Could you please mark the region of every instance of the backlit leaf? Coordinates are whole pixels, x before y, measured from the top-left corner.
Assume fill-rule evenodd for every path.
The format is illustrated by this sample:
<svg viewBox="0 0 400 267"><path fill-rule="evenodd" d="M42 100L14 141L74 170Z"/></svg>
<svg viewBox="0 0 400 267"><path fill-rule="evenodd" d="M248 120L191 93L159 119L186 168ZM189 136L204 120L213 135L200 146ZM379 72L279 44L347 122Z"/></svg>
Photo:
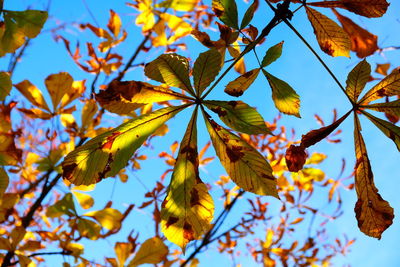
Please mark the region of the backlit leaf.
<svg viewBox="0 0 400 267"><path fill-rule="evenodd" d="M364 107L373 110L387 113L393 116L398 117L400 116L400 99L390 102L382 103L370 104L362 107Z"/></svg>
<svg viewBox="0 0 400 267"><path fill-rule="evenodd" d="M162 230L167 239L181 247L184 252L187 244L192 240L199 239L209 229L211 220L213 219L214 209L214 204L212 199L208 192L207 186L200 180L198 168L199 162L197 148L197 129L196 125L197 109L196 109L189 124L180 146L180 149L176 160L175 165L167 195L162 205L161 216L161 224Z"/></svg>
<svg viewBox="0 0 400 267"><path fill-rule="evenodd" d="M79 218L78 221L77 225L79 233L82 237L85 237L92 240L96 240L99 238L101 229L101 226L95 222L94 221L82 218Z"/></svg>
<svg viewBox="0 0 400 267"><path fill-rule="evenodd" d="M87 209L91 208L94 204L94 200L90 195L82 193L76 191L72 191L73 194L76 198L83 209Z"/></svg>
<svg viewBox="0 0 400 267"><path fill-rule="evenodd" d="M137 118L132 119L110 131L104 133L92 139L88 142L73 151L66 156L62 164L63 170L63 177L76 185L87 185L100 182L103 178L116 175L121 169L125 167L128 161L134 153L150 135L167 121L188 105L163 108L152 113L143 115Z"/></svg>
<svg viewBox="0 0 400 267"><path fill-rule="evenodd" d="M9 182L9 178L7 172L2 168L0 168L0 199L2 198L8 186Z"/></svg>
<svg viewBox="0 0 400 267"><path fill-rule="evenodd" d="M391 65L389 64L391 63L387 63L385 64L377 64L375 71L375 72L380 74L386 76L388 75L388 71Z"/></svg>
<svg viewBox="0 0 400 267"><path fill-rule="evenodd" d="M200 96L204 90L208 87L218 74L221 68L221 64L222 58L220 53L215 49L212 49L200 54L196 60L194 64L193 71L194 86L196 90L198 96Z"/></svg>
<svg viewBox="0 0 400 267"><path fill-rule="evenodd" d="M359 58L364 58L368 56L373 54L378 48L377 42L378 38L377 36L372 34L355 23L350 19L340 14L333 8L333 11L340 22L345 32L349 35L351 43L351 50L355 52Z"/></svg>
<svg viewBox="0 0 400 267"><path fill-rule="evenodd" d="M116 241L114 249L118 260L118 266L123 267L126 260L130 255L132 252L133 247L131 243L117 242Z"/></svg>
<svg viewBox="0 0 400 267"><path fill-rule="evenodd" d="M397 148L400 153L400 127L397 126L391 123L376 117L366 112L363 112L364 115L366 115L368 119L372 122L389 138L396 144Z"/></svg>
<svg viewBox="0 0 400 267"><path fill-rule="evenodd" d="M119 15L112 10L110 10L110 18L107 25L107 28L113 33L114 37L117 37L119 35L122 23L120 18Z"/></svg>
<svg viewBox="0 0 400 267"><path fill-rule="evenodd" d="M294 90L291 86L284 81L279 79L271 74L264 70L262 71L267 79L272 90L272 97L275 105L277 109L281 112L289 115L293 115L300 118L300 98L298 94Z"/></svg>
<svg viewBox="0 0 400 267"><path fill-rule="evenodd" d="M155 6L160 7L166 7L171 8L177 11L192 11L198 2L198 0L165 0Z"/></svg>
<svg viewBox="0 0 400 267"><path fill-rule="evenodd" d="M205 101L204 104L211 110L216 113L223 122L228 126L237 131L250 134L272 134L266 126L265 122L261 115L256 110L245 103L241 101Z"/></svg>
<svg viewBox="0 0 400 267"><path fill-rule="evenodd" d="M52 218L59 217L63 215L73 216L77 214L73 200L72 194L71 193L67 193L63 198L51 206L47 208L46 215L47 216Z"/></svg>
<svg viewBox="0 0 400 267"><path fill-rule="evenodd" d="M76 99L82 96L85 91L86 91L86 87L85 84L86 80L83 80L79 81L74 81L72 84L72 89L67 92L66 93L62 98L60 107L64 107Z"/></svg>
<svg viewBox="0 0 400 267"><path fill-rule="evenodd" d="M356 103L359 96L368 81L369 81L371 70L370 64L365 60L364 60L359 63L353 69L348 75L346 83L346 93L353 102Z"/></svg>
<svg viewBox="0 0 400 267"><path fill-rule="evenodd" d="M239 137L233 134L210 119L208 114L203 114L205 118L207 128L217 155L230 177L238 186L247 191L260 195L270 195L279 198L277 193L276 180L272 173L272 168L263 156L253 147Z"/></svg>
<svg viewBox="0 0 400 267"><path fill-rule="evenodd" d="M159 86L155 86L148 83L136 81L122 81L114 80L109 85L106 90L102 90L97 94L95 96L96 100L99 102L100 106L108 110L108 111L122 115L131 113L132 111L147 104L152 103L185 98L185 96L163 87Z"/></svg>
<svg viewBox="0 0 400 267"><path fill-rule="evenodd" d="M59 104L63 96L68 93L72 90L73 79L70 74L65 72L61 72L61 73L49 75L45 80L45 84L51 98L53 105L53 110L56 111Z"/></svg>
<svg viewBox="0 0 400 267"><path fill-rule="evenodd" d="M33 38L37 36L40 32L43 26L47 19L48 15L47 11L31 10L24 11L5 11L5 17L10 17L16 24L19 30L20 30L29 38Z"/></svg>
<svg viewBox="0 0 400 267"><path fill-rule="evenodd" d="M229 82L224 91L229 95L238 97L242 95L250 86L255 80L261 70L258 68L245 73L237 78L233 81Z"/></svg>
<svg viewBox="0 0 400 267"><path fill-rule="evenodd" d="M244 29L251 21L253 19L254 13L255 12L258 5L258 1L256 0L253 1L253 2L248 8L245 13L241 23L240 29Z"/></svg>
<svg viewBox="0 0 400 267"><path fill-rule="evenodd" d="M168 85L173 87L177 87L182 89L190 93L191 95L195 95L192 87L190 83L189 74L189 64L188 60L184 57L174 53L169 54L162 54L156 59L149 63L145 67L145 75L151 79Z"/></svg>
<svg viewBox="0 0 400 267"><path fill-rule="evenodd" d="M2 133L0 132L0 166L3 165L17 165L22 159L22 150L17 148L15 144L14 137L14 135L10 133Z"/></svg>
<svg viewBox="0 0 400 267"><path fill-rule="evenodd" d="M5 55L7 53L12 53L20 47L25 43L25 37L23 33L18 27L16 23L14 22L10 16L5 16L4 19L4 24L2 21L0 24L0 35L1 39L0 46L0 55L1 57Z"/></svg>
<svg viewBox="0 0 400 267"><path fill-rule="evenodd" d="M10 92L12 88L12 82L10 78L10 75L6 72L0 72L0 101L3 101Z"/></svg>
<svg viewBox="0 0 400 267"><path fill-rule="evenodd" d="M356 216L360 230L367 235L373 237L380 239L382 234L392 223L394 217L393 210L389 203L382 198L374 184L372 171L367 153L366 147L362 136L360 123L357 116L355 116L355 125L354 136L356 159L357 159L355 169L355 185L358 198L355 207Z"/></svg>
<svg viewBox="0 0 400 267"><path fill-rule="evenodd" d="M262 67L265 67L269 65L275 61L280 57L282 53L283 41L269 48L266 53L262 61Z"/></svg>
<svg viewBox="0 0 400 267"><path fill-rule="evenodd" d="M385 14L387 9L389 5L385 0L336 0L338 1L332 0L324 1L306 3L309 5L320 7L333 8L342 8L362 16L369 17L369 18L376 17L380 17Z"/></svg>
<svg viewBox="0 0 400 267"><path fill-rule="evenodd" d="M168 252L168 248L159 237L154 237L145 241L140 247L134 258L132 260L128 265L128 267L139 266L137 265L144 264L155 264L159 263L167 256Z"/></svg>
<svg viewBox="0 0 400 267"><path fill-rule="evenodd" d="M368 103L377 99L379 99L386 96L391 96L400 95L400 70L396 70L382 80L366 93L359 102L360 104L363 103Z"/></svg>
<svg viewBox="0 0 400 267"><path fill-rule="evenodd" d="M326 16L315 10L311 8L307 7L306 9L308 18L312 25L320 47L322 51L333 57L342 56L349 57L350 55L351 42L346 32L335 22Z"/></svg>
<svg viewBox="0 0 400 267"><path fill-rule="evenodd" d="M24 81L14 85L20 92L23 95L34 105L45 110L50 112L50 110L40 90L29 81L28 80L24 80Z"/></svg>
<svg viewBox="0 0 400 267"><path fill-rule="evenodd" d="M226 25L235 29L239 29L238 20L238 13L237 6L235 0L212 0L212 9L216 16Z"/></svg>
<svg viewBox="0 0 400 267"><path fill-rule="evenodd" d="M84 214L84 216L92 217L97 221L99 222L101 226L109 230L115 231L121 228L121 223L123 216L121 212L115 209L111 208L107 208L97 211L87 212L89 213Z"/></svg>

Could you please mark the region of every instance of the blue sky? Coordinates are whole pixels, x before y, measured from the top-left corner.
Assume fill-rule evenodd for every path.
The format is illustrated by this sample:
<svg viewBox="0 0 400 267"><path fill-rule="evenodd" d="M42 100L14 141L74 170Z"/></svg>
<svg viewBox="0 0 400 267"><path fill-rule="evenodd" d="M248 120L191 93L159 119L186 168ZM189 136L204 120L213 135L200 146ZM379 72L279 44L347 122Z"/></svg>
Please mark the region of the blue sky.
<svg viewBox="0 0 400 267"><path fill-rule="evenodd" d="M346 113L350 108L346 98L328 74L299 39L283 23L272 31L265 44L256 50L262 56L269 47L283 40L285 41L282 57L267 69L273 74L289 83L301 97L301 119L284 115L281 123L289 128L294 128L298 137L312 129L319 127L314 118L314 114L318 114L327 121L331 121L333 109L337 109L340 116ZM399 266L398 245L400 226L397 217L379 241L364 235L358 229L353 209L356 201L355 191L343 192L344 204L344 216L329 225L332 233L346 232L348 236L357 239L347 258L336 258L334 266L340 266L346 262L354 266ZM35 39L25 56L18 66L13 77L14 84L27 79L40 88L44 88L44 79L50 74L67 71L77 80L88 79L89 85L93 77L79 70L66 53L62 43L54 43L48 31ZM363 132L375 177L375 183L383 198L387 200L395 210L395 216L400 209L400 202L397 183L400 178L399 154L394 144L389 140L367 120L362 119ZM98 184L94 193L99 209L111 196L114 203L139 203L145 190L137 179L149 187L160 175L161 168L154 168L155 164L161 164L157 156L159 151L166 150L174 140L180 140L184 129L173 131L166 137L168 141L157 139L153 144L155 151L149 153L149 160L142 165L143 171L133 174L134 178L129 188L119 182L115 183L110 179ZM347 164L346 173L350 173L354 165L353 122L350 118L340 127L343 131L341 144L331 144L323 141L309 151L325 152L329 156L322 168L329 176L334 178L339 174L342 158L346 158ZM373 19L362 18L343 11L343 15L349 16L357 23L379 36L378 43L380 47L400 46L400 23L399 18L400 2L391 0L391 6L383 18ZM124 27L129 28L130 34L128 41L119 48L122 55L129 56L140 33L134 25L134 10L125 6L125 1L107 1L86 0L87 5L101 25L106 25L110 7L122 16ZM76 21L94 23L88 14L83 0L52 1L50 7L50 17L44 29L48 29L59 23ZM261 75L243 97L243 101L257 107L267 121L271 121L277 114L271 98L270 88ZM347 74L360 60L352 53L350 58L333 58L318 52L344 85ZM303 36L319 51L310 23L306 19L305 11L301 10L294 16L292 23ZM376 63L391 63L392 67L400 66L400 51L390 51L382 55L376 54L367 58L374 70ZM48 1L6 1L4 8L12 10L24 10L27 6L37 9L45 9ZM257 13L253 24L261 29L272 14L264 3L260 3L260 9ZM223 86L238 76L232 71L210 95L207 99L231 99L222 93ZM213 176L226 173L216 160L206 172L201 173L205 182L213 183ZM206 49L189 37L186 41L190 50L180 53L193 59ZM144 222L134 229L151 233L153 229L146 224L146 220L151 220L151 214L141 214L136 210L132 220L139 219ZM91 38L88 32L83 33L73 29L68 31L69 40ZM137 68L127 74L126 79L146 80L141 68ZM188 117L186 112L170 122L170 129L183 128L181 120ZM142 60L148 62L163 51L156 48L152 53L145 56ZM242 255L243 266L256 266L249 256ZM99 246L94 247L101 254L107 254L110 250L109 245ZM210 266L207 262L213 258L213 254L204 253L202 266ZM253 56L247 56L248 68L257 66ZM207 137L200 134L199 141L200 147L207 142ZM1 69L7 68L7 58L0 60ZM240 16L243 16L243 3L238 0ZM321 10L333 19L333 14L326 10ZM205 130L203 125L199 125L199 132ZM372 83L368 83L366 89L372 88ZM111 194L113 185L117 193ZM111 124L113 116L107 118ZM127 227L124 231L128 232L132 229ZM14 92L17 98L23 99ZM87 249L92 249L88 243ZM227 257L226 263L230 262Z"/></svg>

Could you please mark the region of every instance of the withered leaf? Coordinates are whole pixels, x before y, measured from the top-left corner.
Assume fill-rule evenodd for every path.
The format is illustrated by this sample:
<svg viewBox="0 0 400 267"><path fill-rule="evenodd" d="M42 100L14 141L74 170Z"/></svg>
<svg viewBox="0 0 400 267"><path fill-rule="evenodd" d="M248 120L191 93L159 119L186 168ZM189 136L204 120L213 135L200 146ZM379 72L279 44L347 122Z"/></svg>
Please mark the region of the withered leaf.
<svg viewBox="0 0 400 267"><path fill-rule="evenodd" d="M249 71L240 76L233 81L229 82L224 91L228 94L232 96L238 97L242 95L250 86L255 80L261 70L258 68Z"/></svg>
<svg viewBox="0 0 400 267"><path fill-rule="evenodd" d="M366 104L377 99L379 99L386 96L393 96L400 95L400 68L399 70L395 70L372 88L363 96L359 102L359 104Z"/></svg>
<svg viewBox="0 0 400 267"><path fill-rule="evenodd" d="M385 14L387 9L389 5L386 0L330 0L326 0L328 1L308 2L307 5L329 8L342 8L357 14L363 16L371 18L376 17L380 17Z"/></svg>
<svg viewBox="0 0 400 267"><path fill-rule="evenodd" d="M286 164L290 172L297 172L302 169L306 161L307 157L307 152L306 154L305 149L303 146L299 146L291 145L287 150L285 156Z"/></svg>

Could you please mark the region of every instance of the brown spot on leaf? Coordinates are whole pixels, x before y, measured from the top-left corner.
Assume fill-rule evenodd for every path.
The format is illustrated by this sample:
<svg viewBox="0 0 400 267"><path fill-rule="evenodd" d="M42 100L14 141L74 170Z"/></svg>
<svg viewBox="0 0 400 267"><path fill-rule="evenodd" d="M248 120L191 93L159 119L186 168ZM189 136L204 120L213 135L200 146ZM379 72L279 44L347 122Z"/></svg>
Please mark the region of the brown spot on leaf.
<svg viewBox="0 0 400 267"><path fill-rule="evenodd" d="M376 94L380 97L386 96L386 92L384 88L379 89L377 92L376 90Z"/></svg>
<svg viewBox="0 0 400 267"><path fill-rule="evenodd" d="M331 57L334 53L336 51L332 48L332 44L330 42L326 42L322 44L321 45L321 50L322 50L329 55L331 55Z"/></svg>
<svg viewBox="0 0 400 267"><path fill-rule="evenodd" d="M185 221L183 228L183 235L185 239L191 241L189 240L193 240L195 239L194 236L194 232L192 227L189 223Z"/></svg>
<svg viewBox="0 0 400 267"><path fill-rule="evenodd" d="M241 90L230 88L231 89L226 89L224 90L226 94L227 93L229 95L237 97L238 97L244 94L243 90Z"/></svg>
<svg viewBox="0 0 400 267"><path fill-rule="evenodd" d="M233 109L237 106L238 102L236 101L230 101L227 103L231 106L232 106Z"/></svg>
<svg viewBox="0 0 400 267"><path fill-rule="evenodd" d="M122 132L113 132L111 136L107 137L106 141L103 145L102 143L101 149L111 149L114 141L121 133Z"/></svg>
<svg viewBox="0 0 400 267"><path fill-rule="evenodd" d="M196 205L200 205L200 199L199 194L197 189L193 188L190 194L191 194L190 202L190 206L192 207Z"/></svg>
<svg viewBox="0 0 400 267"><path fill-rule="evenodd" d="M109 153L109 158L108 156L107 162L103 170L104 171L99 172L98 174L98 178L96 179L96 183L100 182L103 178L105 178L106 173L110 171L111 169L111 164L113 161L113 154L111 153Z"/></svg>
<svg viewBox="0 0 400 267"><path fill-rule="evenodd" d="M302 169L306 161L307 155L304 148L305 147L292 145L287 149L285 157L286 161L287 168L288 166L289 171L293 172L297 172Z"/></svg>
<svg viewBox="0 0 400 267"><path fill-rule="evenodd" d="M242 146L234 146L234 144L231 148L227 147L226 150L227 155L232 162L235 162L241 159L245 154L242 152L243 148Z"/></svg>
<svg viewBox="0 0 400 267"><path fill-rule="evenodd" d="M167 228L171 225L175 223L180 219L176 218L178 217L170 216L167 221L166 225L166 229Z"/></svg>
<svg viewBox="0 0 400 267"><path fill-rule="evenodd" d="M217 131L221 131L222 129L223 128L214 121L215 120L210 119L210 123L215 130Z"/></svg>
<svg viewBox="0 0 400 267"><path fill-rule="evenodd" d="M196 149L191 147L188 145L184 147L183 147L180 152L182 154L186 154L189 161L193 163L196 166L198 166L198 156L197 151Z"/></svg>
<svg viewBox="0 0 400 267"><path fill-rule="evenodd" d="M164 209L165 208L168 201L169 200L165 199L164 200L161 205L161 208Z"/></svg>
<svg viewBox="0 0 400 267"><path fill-rule="evenodd" d="M211 110L217 114L218 114L219 117L223 117L227 115L227 112L220 107L216 107L218 108L211 108Z"/></svg>
<svg viewBox="0 0 400 267"><path fill-rule="evenodd" d="M71 164L67 165L62 164L63 174L63 178L69 180L72 178L72 174L75 169L77 166L76 162Z"/></svg>

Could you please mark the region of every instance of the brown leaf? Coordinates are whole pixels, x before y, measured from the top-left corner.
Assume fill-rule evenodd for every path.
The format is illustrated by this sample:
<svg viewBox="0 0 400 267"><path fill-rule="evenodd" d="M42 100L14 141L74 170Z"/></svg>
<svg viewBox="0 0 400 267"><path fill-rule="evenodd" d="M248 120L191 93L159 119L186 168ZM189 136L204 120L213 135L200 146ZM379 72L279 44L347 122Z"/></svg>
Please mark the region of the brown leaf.
<svg viewBox="0 0 400 267"><path fill-rule="evenodd" d="M304 147L300 146L291 145L291 146L287 149L285 157L286 161L287 168L288 166L289 171L293 172L297 172L302 169L306 161L307 157L307 155Z"/></svg>
<svg viewBox="0 0 400 267"><path fill-rule="evenodd" d="M385 14L387 9L389 5L385 0L340 0L336 1L323 1L308 3L306 4L313 6L331 8L342 8L362 16L369 17L369 18L376 17L380 17Z"/></svg>
<svg viewBox="0 0 400 267"><path fill-rule="evenodd" d="M388 71L390 67L390 63L385 63L387 64L377 64L375 71L376 73L386 76L388 75Z"/></svg>
<svg viewBox="0 0 400 267"><path fill-rule="evenodd" d="M355 119L355 129L354 134L356 158L357 159L355 169L355 183L358 199L355 206L355 210L356 216L360 230L367 235L373 237L380 239L382 234L392 223L394 217L393 210L389 203L382 198L374 184L373 175L366 148L361 132L361 127L357 116Z"/></svg>
<svg viewBox="0 0 400 267"><path fill-rule="evenodd" d="M355 52L359 58L364 58L368 56L373 54L378 48L377 41L378 37L376 35L372 34L355 23L350 19L340 14L333 8L333 11L340 22L343 28L350 38L351 44L351 50Z"/></svg>

